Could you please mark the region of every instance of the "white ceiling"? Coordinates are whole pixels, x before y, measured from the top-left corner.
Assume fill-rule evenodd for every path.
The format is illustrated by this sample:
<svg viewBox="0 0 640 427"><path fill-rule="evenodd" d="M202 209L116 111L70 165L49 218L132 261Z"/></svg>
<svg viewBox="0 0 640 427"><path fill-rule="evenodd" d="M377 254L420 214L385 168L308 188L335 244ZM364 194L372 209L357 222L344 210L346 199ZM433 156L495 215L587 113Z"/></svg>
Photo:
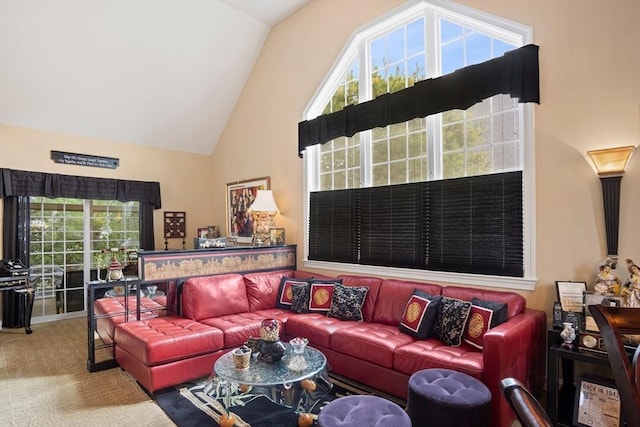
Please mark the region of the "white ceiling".
<svg viewBox="0 0 640 427"><path fill-rule="evenodd" d="M0 124L64 133L201 154L212 153L271 27L303 5L307 0L31 0L0 0Z"/></svg>

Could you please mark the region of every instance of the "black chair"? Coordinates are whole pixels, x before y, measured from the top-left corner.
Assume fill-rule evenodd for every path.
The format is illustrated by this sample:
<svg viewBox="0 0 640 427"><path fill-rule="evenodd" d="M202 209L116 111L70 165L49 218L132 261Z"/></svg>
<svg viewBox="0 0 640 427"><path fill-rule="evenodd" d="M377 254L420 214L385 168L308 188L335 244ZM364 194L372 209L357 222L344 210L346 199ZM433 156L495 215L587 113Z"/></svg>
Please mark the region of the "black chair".
<svg viewBox="0 0 640 427"><path fill-rule="evenodd" d="M640 390L639 386L640 368L637 361L640 350L640 345L636 349L631 361L623 339L623 335L640 335L640 308L618 307L602 305L589 305L589 310L597 325L604 341L616 385L621 401L622 412L629 427L640 427Z"/></svg>
<svg viewBox="0 0 640 427"><path fill-rule="evenodd" d="M506 378L501 380L500 386L504 396L516 415L518 419L523 427L553 427L552 423L541 404L521 382L514 378Z"/></svg>

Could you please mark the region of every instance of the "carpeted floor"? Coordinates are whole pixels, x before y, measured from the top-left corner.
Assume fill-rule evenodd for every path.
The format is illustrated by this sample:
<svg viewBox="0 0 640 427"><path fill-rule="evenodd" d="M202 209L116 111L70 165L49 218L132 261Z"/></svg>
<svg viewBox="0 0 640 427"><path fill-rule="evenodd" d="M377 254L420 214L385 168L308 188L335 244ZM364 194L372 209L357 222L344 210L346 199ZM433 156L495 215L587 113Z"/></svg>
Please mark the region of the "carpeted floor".
<svg viewBox="0 0 640 427"><path fill-rule="evenodd" d="M30 335L25 334L24 329L0 329L0 426L116 426L138 427L147 426L162 427L175 425L159 406L152 401L128 374L118 368L92 373L86 370L87 348L87 322L86 317L32 325L34 332Z"/></svg>

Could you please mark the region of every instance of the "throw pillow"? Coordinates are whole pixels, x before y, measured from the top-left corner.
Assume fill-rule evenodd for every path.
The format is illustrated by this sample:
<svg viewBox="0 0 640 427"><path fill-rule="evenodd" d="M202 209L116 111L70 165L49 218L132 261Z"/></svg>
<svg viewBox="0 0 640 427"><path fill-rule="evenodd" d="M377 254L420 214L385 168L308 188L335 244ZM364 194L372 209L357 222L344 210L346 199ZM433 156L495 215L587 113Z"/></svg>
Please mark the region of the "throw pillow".
<svg viewBox="0 0 640 427"><path fill-rule="evenodd" d="M506 303L497 302L491 301L485 301L475 297L471 299L471 303L474 305L486 308L492 310L493 312L492 322L490 326L492 328L499 325L503 323L507 320L508 312L508 307Z"/></svg>
<svg viewBox="0 0 640 427"><path fill-rule="evenodd" d="M335 282L331 282L315 280L310 281L309 311L314 312L328 312L330 309L334 291Z"/></svg>
<svg viewBox="0 0 640 427"><path fill-rule="evenodd" d="M305 282L302 284L296 284L292 285L292 293L293 293L291 309L293 312L300 313L308 313L309 299L309 284Z"/></svg>
<svg viewBox="0 0 640 427"><path fill-rule="evenodd" d="M428 337L432 329L439 305L442 299L442 296L433 296L419 290L415 289L407 302L399 327L401 331L420 339L424 339Z"/></svg>
<svg viewBox="0 0 640 427"><path fill-rule="evenodd" d="M280 282L276 304L276 307L280 308L291 309L292 302L293 298L293 294L292 287L294 284L303 285L307 283L306 281L302 280L294 279L287 277L283 277Z"/></svg>
<svg viewBox="0 0 640 427"><path fill-rule="evenodd" d="M507 317L507 304L488 301L483 301L473 297L471 301L472 305L467 326L464 335L463 340L470 345L479 349L483 349L483 336L488 330L506 321Z"/></svg>
<svg viewBox="0 0 640 427"><path fill-rule="evenodd" d="M438 339L443 343L455 347L461 346L462 338L470 311L471 307L471 302L461 300L447 297L443 297L437 313L435 323L431 335Z"/></svg>
<svg viewBox="0 0 640 427"><path fill-rule="evenodd" d="M365 286L346 286L337 282L334 286L334 291L329 312L327 314L328 317L332 317L344 320L354 320L361 321L363 320L362 309L369 287Z"/></svg>

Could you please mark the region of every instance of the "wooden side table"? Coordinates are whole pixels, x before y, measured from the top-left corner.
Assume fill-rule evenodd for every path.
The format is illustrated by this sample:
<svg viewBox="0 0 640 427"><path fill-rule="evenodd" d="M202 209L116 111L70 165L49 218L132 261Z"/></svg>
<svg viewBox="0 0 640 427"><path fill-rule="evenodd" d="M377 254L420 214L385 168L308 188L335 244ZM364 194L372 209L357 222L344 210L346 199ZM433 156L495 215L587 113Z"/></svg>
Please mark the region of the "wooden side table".
<svg viewBox="0 0 640 427"><path fill-rule="evenodd" d="M591 365L610 367L608 357L604 354L588 351L567 348L561 346L560 331L550 329L547 334L547 413L554 425L572 427L575 392L574 366L575 362Z"/></svg>

